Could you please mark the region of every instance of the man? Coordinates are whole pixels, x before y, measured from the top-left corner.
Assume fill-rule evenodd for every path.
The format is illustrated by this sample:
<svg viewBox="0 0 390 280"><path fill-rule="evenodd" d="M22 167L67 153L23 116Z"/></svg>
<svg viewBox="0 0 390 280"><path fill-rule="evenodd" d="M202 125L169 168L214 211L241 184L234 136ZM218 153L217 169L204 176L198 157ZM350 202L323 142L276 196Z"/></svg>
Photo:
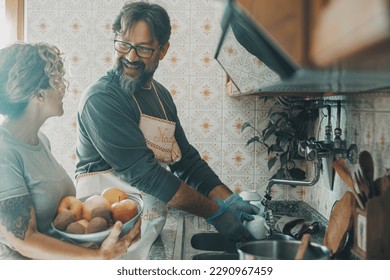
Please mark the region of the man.
<svg viewBox="0 0 390 280"><path fill-rule="evenodd" d="M142 226L141 240L149 243L140 246L147 252L164 225L167 208L166 204L204 218L228 239L236 241L245 241L252 238L241 221L254 219L252 215L258 213L258 208L244 201L221 182L218 177L201 157L194 147L188 143L171 96L167 89L153 79L154 72L168 51L171 31L170 20L166 11L158 5L141 2L131 2L125 4L113 24L115 56L113 69L86 90L80 102L78 116L78 130L76 174L78 194L88 194L99 191L108 185L102 181L115 180L123 188L130 191L141 191L145 202Z"/></svg>

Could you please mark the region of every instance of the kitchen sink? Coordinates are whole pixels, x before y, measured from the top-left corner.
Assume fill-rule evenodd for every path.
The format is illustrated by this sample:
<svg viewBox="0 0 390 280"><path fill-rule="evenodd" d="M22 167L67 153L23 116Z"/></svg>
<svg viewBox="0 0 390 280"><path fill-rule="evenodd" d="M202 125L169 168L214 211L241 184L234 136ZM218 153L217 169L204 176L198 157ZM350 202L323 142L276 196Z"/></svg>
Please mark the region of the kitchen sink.
<svg viewBox="0 0 390 280"><path fill-rule="evenodd" d="M223 238L217 231L202 218L200 217L190 215L182 218L178 226L175 243L175 247L173 259L196 260L239 260L239 255L236 248L236 244ZM275 232L274 232L266 239L273 240L295 240L291 236Z"/></svg>
<svg viewBox="0 0 390 280"><path fill-rule="evenodd" d="M197 254L192 257L193 260L239 260L239 254L236 252L210 252L206 253L203 253Z"/></svg>

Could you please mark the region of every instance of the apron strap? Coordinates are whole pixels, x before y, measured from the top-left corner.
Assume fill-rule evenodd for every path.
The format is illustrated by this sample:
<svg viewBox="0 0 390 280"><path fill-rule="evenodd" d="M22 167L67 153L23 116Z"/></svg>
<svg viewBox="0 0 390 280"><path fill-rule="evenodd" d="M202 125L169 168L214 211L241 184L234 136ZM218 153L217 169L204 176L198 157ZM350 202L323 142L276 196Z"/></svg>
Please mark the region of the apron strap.
<svg viewBox="0 0 390 280"><path fill-rule="evenodd" d="M163 104L155 87L153 82L153 80L151 84L153 89L153 90L155 94L156 95L161 107L164 114L166 120L168 121L168 118ZM140 113L140 115L144 115L137 100L133 94L130 96L132 96L136 103Z"/></svg>

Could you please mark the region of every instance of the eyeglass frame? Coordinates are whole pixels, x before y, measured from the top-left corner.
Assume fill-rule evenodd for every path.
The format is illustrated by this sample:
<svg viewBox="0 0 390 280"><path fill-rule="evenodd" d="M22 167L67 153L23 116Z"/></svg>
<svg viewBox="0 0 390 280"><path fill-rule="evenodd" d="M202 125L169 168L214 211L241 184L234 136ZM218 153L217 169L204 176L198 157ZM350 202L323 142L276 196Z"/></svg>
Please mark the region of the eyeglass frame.
<svg viewBox="0 0 390 280"><path fill-rule="evenodd" d="M150 59L153 55L155 50L156 50L155 48L151 48L139 46L135 46L127 42L122 41L120 40L114 39L114 49L120 53L126 54L130 53L132 49L134 49L138 57L146 59ZM117 48L115 46L116 42L120 42L121 43L129 46L129 50L128 52L124 52L117 50ZM148 50L152 52L151 53L149 57L144 57L139 55L138 52L138 48L143 48Z"/></svg>

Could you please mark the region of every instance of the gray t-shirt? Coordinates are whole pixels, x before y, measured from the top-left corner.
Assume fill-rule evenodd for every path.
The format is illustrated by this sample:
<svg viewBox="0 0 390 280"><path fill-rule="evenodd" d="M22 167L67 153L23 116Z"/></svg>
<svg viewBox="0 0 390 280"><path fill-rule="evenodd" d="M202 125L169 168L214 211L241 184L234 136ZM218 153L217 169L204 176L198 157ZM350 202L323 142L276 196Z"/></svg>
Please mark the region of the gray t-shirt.
<svg viewBox="0 0 390 280"><path fill-rule="evenodd" d="M75 187L71 178L53 156L50 150L50 143L46 136L39 132L39 145L28 145L17 140L4 128L0 126L0 201L22 196L30 195L36 214L38 230L43 233L50 234L50 224L55 216L59 202L63 197L71 195L75 196ZM11 246L0 232L0 259L12 255Z"/></svg>

